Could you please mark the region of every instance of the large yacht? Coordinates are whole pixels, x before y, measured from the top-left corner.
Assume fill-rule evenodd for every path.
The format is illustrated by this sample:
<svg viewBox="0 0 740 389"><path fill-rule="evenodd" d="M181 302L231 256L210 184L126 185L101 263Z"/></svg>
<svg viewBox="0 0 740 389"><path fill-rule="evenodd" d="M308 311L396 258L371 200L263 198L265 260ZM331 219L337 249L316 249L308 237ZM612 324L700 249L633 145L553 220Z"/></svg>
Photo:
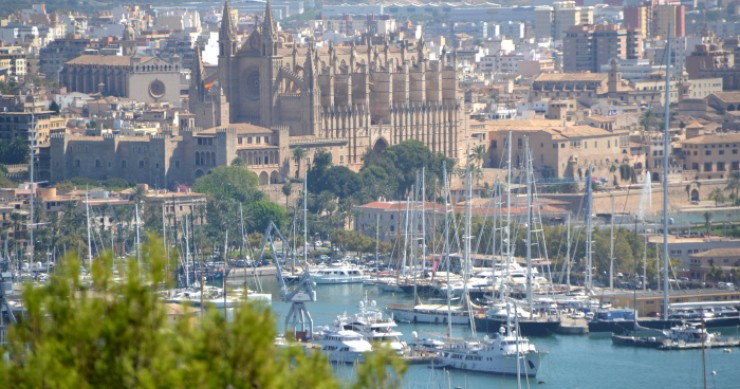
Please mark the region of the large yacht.
<svg viewBox="0 0 740 389"><path fill-rule="evenodd" d="M368 279L368 278L360 268L346 264L341 264L337 265L332 265L324 267L311 268L311 274L316 284L338 284L361 283Z"/></svg>
<svg viewBox="0 0 740 389"><path fill-rule="evenodd" d="M372 351L372 347L371 343L367 341L363 335L351 330L346 330L340 327L334 326L321 329L315 336L315 342L320 346L321 351L325 353L331 362L338 363L349 363L360 362L364 360L364 354Z"/></svg>
<svg viewBox="0 0 740 389"><path fill-rule="evenodd" d="M405 354L408 350L407 343L401 340L403 334L397 330L397 324L394 319L384 314L381 310L377 309L375 301L368 301L367 297L359 303L359 312L349 315L340 315L337 319L337 325L347 330L351 330L363 335L366 340L372 343L382 343L386 345L399 355Z"/></svg>
<svg viewBox="0 0 740 389"><path fill-rule="evenodd" d="M435 363L450 368L497 374L509 375L536 376L540 365L540 354L534 344L530 343L528 339L520 336L516 331L507 331L502 328L500 332L494 335L493 339L486 337L482 340L448 340L438 354Z"/></svg>

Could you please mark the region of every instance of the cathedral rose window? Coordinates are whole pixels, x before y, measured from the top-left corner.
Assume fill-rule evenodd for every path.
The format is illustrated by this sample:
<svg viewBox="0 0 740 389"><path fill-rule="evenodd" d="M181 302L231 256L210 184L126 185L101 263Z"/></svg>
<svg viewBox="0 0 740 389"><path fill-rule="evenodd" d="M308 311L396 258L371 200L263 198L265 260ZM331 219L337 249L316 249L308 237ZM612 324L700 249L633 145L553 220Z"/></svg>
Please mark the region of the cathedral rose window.
<svg viewBox="0 0 740 389"><path fill-rule="evenodd" d="M148 93L149 91L150 96L156 99L163 97L165 93L166 89L166 88L164 84L161 80L156 79L149 84L149 88Z"/></svg>

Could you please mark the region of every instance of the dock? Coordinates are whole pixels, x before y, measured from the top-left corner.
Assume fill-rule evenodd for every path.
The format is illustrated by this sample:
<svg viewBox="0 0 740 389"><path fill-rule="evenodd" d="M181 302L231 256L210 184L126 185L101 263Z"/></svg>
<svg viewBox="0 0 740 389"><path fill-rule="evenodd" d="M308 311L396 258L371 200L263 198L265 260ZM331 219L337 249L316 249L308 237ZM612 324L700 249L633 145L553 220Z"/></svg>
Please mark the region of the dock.
<svg viewBox="0 0 740 389"><path fill-rule="evenodd" d="M557 330L557 333L563 335L587 335L589 332L588 327L588 323L585 318L581 318L561 317L561 321L560 325Z"/></svg>
<svg viewBox="0 0 740 389"><path fill-rule="evenodd" d="M656 348L663 350L689 350L707 348L729 348L740 347L740 340L734 339L726 339L703 343L699 342L686 342L666 341L661 345Z"/></svg>

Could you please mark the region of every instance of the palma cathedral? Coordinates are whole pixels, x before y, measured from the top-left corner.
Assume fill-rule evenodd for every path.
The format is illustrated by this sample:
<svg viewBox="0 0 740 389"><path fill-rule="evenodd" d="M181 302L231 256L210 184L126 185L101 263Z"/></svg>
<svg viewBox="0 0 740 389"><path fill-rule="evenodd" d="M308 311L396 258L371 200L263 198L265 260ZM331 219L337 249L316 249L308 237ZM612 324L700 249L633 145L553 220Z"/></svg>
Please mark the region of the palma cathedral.
<svg viewBox="0 0 740 389"><path fill-rule="evenodd" d="M207 82L201 56L197 54L191 77L189 108L194 117L194 126L201 129L236 127L240 124L247 123L275 130L279 128L289 135L290 150L300 146L310 152L321 149L332 153L334 163L357 169L362 165L362 156L371 149L377 152L411 138L422 142L433 152L438 152L454 159L459 159L464 142L466 123L462 95L458 87L456 55L450 55L450 61L444 49L438 59L431 60L424 39L391 43L388 37L366 37L361 44L331 45L298 44L290 35L279 31L268 0L262 21L241 41L237 35L228 1L224 5L222 22L219 33L219 54L217 82ZM283 155L281 159L290 159L291 155Z"/></svg>

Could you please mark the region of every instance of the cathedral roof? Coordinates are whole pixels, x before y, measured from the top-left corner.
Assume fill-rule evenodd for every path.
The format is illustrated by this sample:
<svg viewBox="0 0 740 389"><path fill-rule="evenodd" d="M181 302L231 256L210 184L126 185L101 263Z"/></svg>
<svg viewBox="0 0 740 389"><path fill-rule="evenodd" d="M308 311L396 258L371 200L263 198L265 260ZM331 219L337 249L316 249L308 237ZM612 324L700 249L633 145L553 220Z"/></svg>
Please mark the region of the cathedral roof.
<svg viewBox="0 0 740 389"><path fill-rule="evenodd" d="M214 135L220 130L234 130L237 134L256 135L271 134L272 130L268 128L249 123L231 123L223 126L214 127L198 132L197 135Z"/></svg>
<svg viewBox="0 0 740 389"><path fill-rule="evenodd" d="M534 81L547 82L599 82L604 81L608 79L608 74L604 73L543 73L538 76Z"/></svg>
<svg viewBox="0 0 740 389"><path fill-rule="evenodd" d="M132 57L128 56L102 55L82 55L71 60L65 63L69 65L89 65L112 66L130 66L132 62ZM141 62L145 62L154 58L155 57L139 57Z"/></svg>

